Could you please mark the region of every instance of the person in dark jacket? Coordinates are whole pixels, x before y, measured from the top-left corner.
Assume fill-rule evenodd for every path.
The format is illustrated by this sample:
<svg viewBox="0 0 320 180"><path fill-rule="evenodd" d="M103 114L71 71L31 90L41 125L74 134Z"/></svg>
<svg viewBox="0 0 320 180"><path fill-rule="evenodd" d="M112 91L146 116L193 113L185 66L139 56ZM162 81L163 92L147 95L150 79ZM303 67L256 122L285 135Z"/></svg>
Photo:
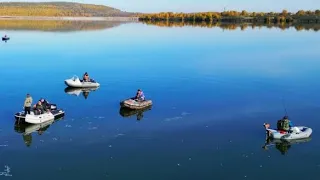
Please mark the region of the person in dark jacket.
<svg viewBox="0 0 320 180"><path fill-rule="evenodd" d="M34 111L35 115L39 115L44 113L45 111L45 110L42 105L41 102L42 101L38 101L36 105L34 105Z"/></svg>
<svg viewBox="0 0 320 180"><path fill-rule="evenodd" d="M90 82L90 80L89 76L87 72L85 72L83 76L83 81L86 82Z"/></svg>
<svg viewBox="0 0 320 180"><path fill-rule="evenodd" d="M41 103L41 104L45 110L49 110L48 109L50 110L51 109L51 105L46 99L42 98L39 100Z"/></svg>

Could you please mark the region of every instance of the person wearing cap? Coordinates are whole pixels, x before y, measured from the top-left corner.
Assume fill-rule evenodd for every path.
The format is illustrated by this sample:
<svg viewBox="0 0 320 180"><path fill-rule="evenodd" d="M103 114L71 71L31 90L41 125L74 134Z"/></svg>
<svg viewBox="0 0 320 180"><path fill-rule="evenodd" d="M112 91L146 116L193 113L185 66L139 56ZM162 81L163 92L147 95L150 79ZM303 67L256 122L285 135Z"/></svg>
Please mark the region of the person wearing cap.
<svg viewBox="0 0 320 180"><path fill-rule="evenodd" d="M30 114L31 108L31 107L33 100L31 96L29 95L31 94L27 94L26 97L25 101L24 102L24 107L25 115L28 114Z"/></svg>
<svg viewBox="0 0 320 180"><path fill-rule="evenodd" d="M287 132L289 132L290 128L294 127L293 126L292 122L290 121L288 116L287 115L285 116L280 120L278 121L277 125L279 130L283 130Z"/></svg>
<svg viewBox="0 0 320 180"><path fill-rule="evenodd" d="M135 100L140 101L144 101L145 100L145 96L142 90L140 89L138 89L137 92L135 99Z"/></svg>
<svg viewBox="0 0 320 180"><path fill-rule="evenodd" d="M46 99L42 98L38 101L40 101L44 109L51 109L51 105L50 104Z"/></svg>
<svg viewBox="0 0 320 180"><path fill-rule="evenodd" d="M91 81L90 80L89 76L87 72L85 72L83 76L83 81L87 82Z"/></svg>
<svg viewBox="0 0 320 180"><path fill-rule="evenodd" d="M34 111L35 115L39 115L44 113L45 111L45 109L42 105L41 101L38 101L37 104L34 105Z"/></svg>

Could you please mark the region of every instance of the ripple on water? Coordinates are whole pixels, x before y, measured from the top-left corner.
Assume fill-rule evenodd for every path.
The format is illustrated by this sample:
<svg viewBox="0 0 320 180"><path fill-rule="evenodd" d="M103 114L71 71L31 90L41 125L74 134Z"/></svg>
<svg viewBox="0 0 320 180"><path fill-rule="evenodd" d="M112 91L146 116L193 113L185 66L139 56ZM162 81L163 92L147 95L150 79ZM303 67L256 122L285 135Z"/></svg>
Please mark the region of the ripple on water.
<svg viewBox="0 0 320 180"><path fill-rule="evenodd" d="M122 133L115 135L115 137L124 136L126 134L120 134Z"/></svg>
<svg viewBox="0 0 320 180"><path fill-rule="evenodd" d="M183 118L180 116L176 116L178 117L166 118L164 121L168 122L178 120Z"/></svg>
<svg viewBox="0 0 320 180"><path fill-rule="evenodd" d="M99 128L97 127L92 127L88 128L88 130L97 130Z"/></svg>
<svg viewBox="0 0 320 180"><path fill-rule="evenodd" d="M182 112L181 115L184 116L192 114L187 112Z"/></svg>
<svg viewBox="0 0 320 180"><path fill-rule="evenodd" d="M5 165L5 168L3 172L0 172L0 176L12 176L10 173L10 167L7 165Z"/></svg>

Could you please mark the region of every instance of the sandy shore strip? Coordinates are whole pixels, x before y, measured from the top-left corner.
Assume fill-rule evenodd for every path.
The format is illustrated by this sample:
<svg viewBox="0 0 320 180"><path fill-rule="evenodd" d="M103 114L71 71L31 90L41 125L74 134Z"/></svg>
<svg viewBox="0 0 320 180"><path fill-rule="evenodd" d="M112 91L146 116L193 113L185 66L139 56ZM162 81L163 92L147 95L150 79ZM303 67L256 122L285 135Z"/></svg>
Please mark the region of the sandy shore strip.
<svg viewBox="0 0 320 180"><path fill-rule="evenodd" d="M135 22L139 20L138 19L137 17L55 17L37 16L0 16L0 20L57 20L76 21L126 21L124 22L133 21Z"/></svg>

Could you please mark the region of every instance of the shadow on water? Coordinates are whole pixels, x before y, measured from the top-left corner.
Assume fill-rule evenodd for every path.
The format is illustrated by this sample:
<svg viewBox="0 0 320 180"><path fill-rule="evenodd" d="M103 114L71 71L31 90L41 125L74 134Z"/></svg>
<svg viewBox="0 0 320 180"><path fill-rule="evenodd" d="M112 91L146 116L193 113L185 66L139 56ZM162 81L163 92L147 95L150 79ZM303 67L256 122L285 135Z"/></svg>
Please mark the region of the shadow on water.
<svg viewBox="0 0 320 180"><path fill-rule="evenodd" d="M235 30L240 29L243 31L249 28L253 29L257 28L261 28L264 27L269 29L276 28L283 30L294 28L298 31L306 30L307 31L312 30L316 32L320 30L320 23L268 23L243 23L221 22L186 22L166 21L142 21L142 23L148 25L152 25L160 27L179 27L190 26L194 27L211 28L220 28L223 30Z"/></svg>
<svg viewBox="0 0 320 180"><path fill-rule="evenodd" d="M100 30L112 28L119 26L123 24L128 22L106 21L78 21L56 20L0 20L0 30L26 30L31 31L35 30L42 31L65 32L80 31L85 31Z"/></svg>
<svg viewBox="0 0 320 180"><path fill-rule="evenodd" d="M305 143L310 142L312 138L311 137L302 139L291 140L289 141L277 139L273 139L267 136L266 137L265 144L261 147L265 150L269 150L269 147L275 146L276 149L279 150L282 155L286 155L291 147L293 145Z"/></svg>
<svg viewBox="0 0 320 180"><path fill-rule="evenodd" d="M42 135L52 124L63 119L64 118L59 118L61 119L51 120L40 124L36 124L22 123L17 120L16 120L14 125L14 129L17 133L22 134L23 140L28 148L29 147L30 147L32 143L32 133L37 131L38 135Z"/></svg>
<svg viewBox="0 0 320 180"><path fill-rule="evenodd" d="M122 117L127 118L129 118L133 116L136 116L138 121L142 120L144 116L144 113L151 110L152 108L152 106L150 106L143 109L135 110L134 110L126 108L121 107L119 111L119 113Z"/></svg>
<svg viewBox="0 0 320 180"><path fill-rule="evenodd" d="M69 95L79 96L81 93L85 99L87 99L89 95L89 93L97 90L98 88L99 90L99 87L83 88L76 88L68 87L64 89L65 93Z"/></svg>

